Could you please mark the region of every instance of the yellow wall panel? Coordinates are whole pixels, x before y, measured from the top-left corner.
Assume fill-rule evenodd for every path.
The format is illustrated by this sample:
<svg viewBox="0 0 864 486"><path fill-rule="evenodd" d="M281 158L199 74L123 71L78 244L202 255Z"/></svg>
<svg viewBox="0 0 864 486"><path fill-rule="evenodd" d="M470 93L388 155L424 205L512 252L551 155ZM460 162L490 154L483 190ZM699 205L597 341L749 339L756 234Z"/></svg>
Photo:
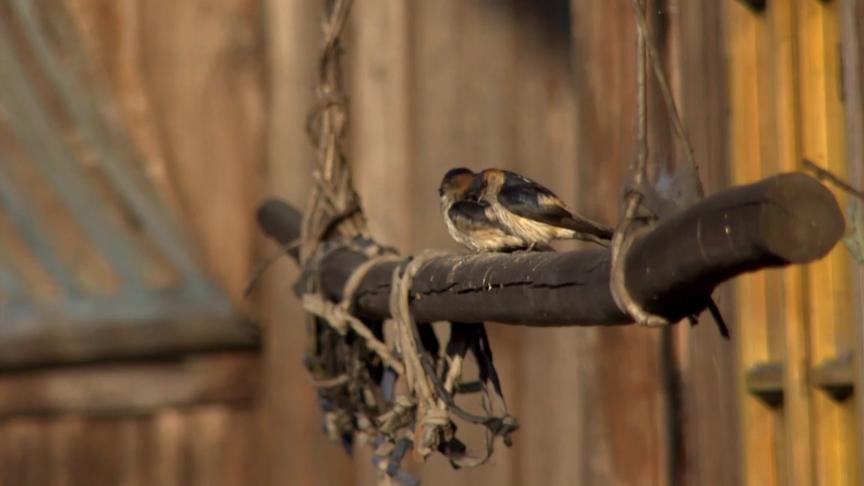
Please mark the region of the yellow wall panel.
<svg viewBox="0 0 864 486"><path fill-rule="evenodd" d="M816 387L812 381L814 368L851 350L853 336L850 273L852 262L841 244L826 259L809 266L764 273L740 279L737 284L742 413L745 484L846 485L858 484L855 397L840 399ZM844 127L840 73L838 1L798 0L769 2L763 11L745 7L743 1L727 1L731 117L730 133L733 181L745 183L782 171L801 170L801 158L807 158L844 177L846 171ZM767 362L782 364L782 405L769 408L747 391L744 380L754 365ZM835 192L842 206L846 204L845 195Z"/></svg>
<svg viewBox="0 0 864 486"><path fill-rule="evenodd" d="M802 46L799 58L800 95L802 120L801 133L803 156L843 177L847 174L844 146L844 129L840 86L838 2L821 2L817 0L802 0L797 3L799 20L798 33ZM850 271L852 263L845 248L839 244L827 258L808 267L811 366L837 357L851 341L851 316ZM812 411L814 426L813 432L815 473L819 485L858 485L857 468L854 461L856 446L854 439L848 433L854 419L852 398L841 402L821 391L813 393ZM845 208L846 196L838 191L834 191L841 205Z"/></svg>
<svg viewBox="0 0 864 486"><path fill-rule="evenodd" d="M753 366L769 360L767 327L763 324L767 321L766 294L766 276L764 271L741 277L736 283L737 319L740 384L742 437L744 441L741 460L744 470L742 476L745 484L772 486L778 484L775 447L776 430L778 423L773 417L774 411L759 399L749 394L744 385L744 374ZM764 22L738 3L731 2L728 14L728 34L734 61L738 67L730 72L729 87L731 94L731 118L733 122L730 129L733 181L738 182L757 181L762 175L761 164L763 144L763 121L755 107L760 105L759 79L760 75L759 42Z"/></svg>

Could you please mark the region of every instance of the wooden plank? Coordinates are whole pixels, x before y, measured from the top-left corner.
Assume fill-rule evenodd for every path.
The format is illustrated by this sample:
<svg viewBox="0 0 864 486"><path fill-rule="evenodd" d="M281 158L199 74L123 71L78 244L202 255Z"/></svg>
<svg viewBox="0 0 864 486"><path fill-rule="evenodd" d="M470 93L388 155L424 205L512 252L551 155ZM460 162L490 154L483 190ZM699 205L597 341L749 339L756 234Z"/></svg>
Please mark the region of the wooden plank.
<svg viewBox="0 0 864 486"><path fill-rule="evenodd" d="M582 470L578 481L571 479L568 483L583 482L587 484L665 484L670 481L670 418L664 386L666 368L660 354L663 336L654 330L634 329L600 329L585 337L591 352L587 360L574 352L573 359L587 376L578 394L592 398L576 411L581 417L580 436L583 449L570 456L582 457ZM630 2L591 2L571 1L573 46L571 52L575 108L575 154L578 206L585 214L610 222L617 221L616 205L608 202L618 200L624 175L635 154L635 23ZM660 117L652 117L652 139L656 143L665 126L659 124ZM620 407L607 407L607 403L620 403Z"/></svg>
<svg viewBox="0 0 864 486"><path fill-rule="evenodd" d="M76 436L76 441L69 451L67 467L72 471L70 478L70 486L82 486L86 484L120 484L141 485L142 465L139 454L144 448L137 440L143 436L145 419L139 418L107 419L86 419Z"/></svg>
<svg viewBox="0 0 864 486"><path fill-rule="evenodd" d="M412 39L409 33L412 20L410 5L402 0L389 0L380 2L357 2L352 11L352 28L346 41L351 57L349 66L351 114L350 132L352 172L355 178L355 185L362 198L365 213L369 218L370 231L381 241L403 249L410 241L414 227L418 226L411 217L410 204L412 193L416 190L424 190L431 197L435 195L431 185L436 181L419 184L411 179L412 155L410 151L412 140L412 127L410 89Z"/></svg>
<svg viewBox="0 0 864 486"><path fill-rule="evenodd" d="M257 404L253 407L232 404L225 408L230 412L226 420L226 429L222 440L222 457L217 463L221 468L220 479L225 486L262 484L262 471L265 465L261 445L257 431Z"/></svg>
<svg viewBox="0 0 864 486"><path fill-rule="evenodd" d="M305 316L290 287L299 274L292 263L284 259L271 269L263 283L257 304L266 328L263 353L264 395L256 430L264 460L261 484L279 486L287 484L330 485L348 485L354 483L351 459L338 445L329 442L322 430L323 421L315 395L303 366L303 355L306 341ZM317 51L321 44L320 21L321 2L268 0L263 3L267 44L267 97L269 106L266 130L266 159L267 193L283 196L299 207L303 207L310 184L313 153L305 132L306 114L312 105ZM274 245L262 246L264 255L275 251Z"/></svg>
<svg viewBox="0 0 864 486"><path fill-rule="evenodd" d="M777 273L775 282L769 282L769 288L778 290L776 298L768 303L770 309L768 325L773 338L772 356L783 356L784 424L783 452L785 460L785 479L790 484L812 484L812 446L809 439L811 431L811 390L808 382L809 328L805 313L804 272L802 268L789 268ZM763 171L774 172L797 170L800 159L800 131L801 115L799 111L797 74L799 41L796 30L796 14L791 2L769 5L765 12L767 37L763 43L763 65L771 66L766 81L761 86L763 99L770 100L760 111L766 112L769 122L768 145L774 158L762 160ZM785 335L777 335L780 329L785 329Z"/></svg>
<svg viewBox="0 0 864 486"><path fill-rule="evenodd" d="M683 484L710 486L722 486L741 483L740 455L728 453L739 448L741 443L740 429L728 425L740 421L737 393L735 355L736 341L740 338L738 329L732 328L732 342L723 341L713 328L712 318L702 314L699 327L679 326L676 330L680 345L680 375L683 405L683 442L678 448L678 465L683 468ZM678 34L678 55L669 62L680 64L678 79L680 94L676 92L683 121L688 128L696 159L707 195L730 184L728 108L729 102L726 56L728 36L724 22L724 2L703 0L699 1L676 2L677 9L673 9L670 29ZM733 285L721 285L713 294L724 316L733 326L738 322L735 318Z"/></svg>
<svg viewBox="0 0 864 486"><path fill-rule="evenodd" d="M411 91L413 116L411 180L415 188L412 192L411 219L427 223L415 228L409 245L401 249L407 252L430 247L462 250L448 235L442 220L435 188L448 169L463 166L479 169L486 167L514 168L513 138L515 125L513 93L515 82L514 32L519 19L515 17L513 0L495 2L449 0L433 2L413 2L411 11L412 35ZM496 484L505 485L520 484L519 473L521 453L527 448L522 410L517 404L527 393L521 389L519 360L526 343L520 330L501 330L487 325L497 367L511 412L523 426L513 437L515 445L510 450L499 442L490 463L479 468L456 471L439 458L415 468L424 484L451 484L455 486ZM464 427L459 431L464 434L472 449L479 452L484 440L475 427ZM467 405L476 406L476 400L466 400Z"/></svg>
<svg viewBox="0 0 864 486"><path fill-rule="evenodd" d="M123 120L123 125L142 157L143 168L161 196L161 200L177 212L181 208L175 188L170 179L169 166L163 140L155 117L152 96L145 85L143 57L145 33L141 20L142 4L139 0L64 0L81 36L83 44L93 63L99 66L93 73L111 92L114 104L117 108L115 115Z"/></svg>
<svg viewBox="0 0 864 486"><path fill-rule="evenodd" d="M846 131L850 134L864 133L864 0L847 0L840 3L839 17L841 24L841 47ZM857 272L852 272L854 277L852 299L855 312L850 323L854 331L852 350L859 358L854 361L854 386L859 390L864 390L864 359L859 359L864 355L864 307L864 266L858 266ZM854 136L846 136L846 150L850 180L858 187L864 187L864 137ZM855 415L856 431L856 439L858 446L858 454L854 461L858 463L858 478L864 477L864 401L859 396L855 396L853 409L849 412Z"/></svg>
<svg viewBox="0 0 864 486"><path fill-rule="evenodd" d="M801 42L798 73L801 85L802 155L844 178L848 171L845 156L845 141L839 58L839 20L837 16L838 2L825 3L814 0L804 0L797 3L798 32ZM850 285L851 261L846 250L838 248L823 260L808 267L810 336L809 349L812 362L818 362L835 357L846 350L853 336ZM813 475L824 485L858 484L858 447L850 418L853 414L851 401L838 402L824 393L814 393L812 402L814 463ZM834 191L842 207L846 205L847 197L839 191Z"/></svg>
<svg viewBox="0 0 864 486"><path fill-rule="evenodd" d="M133 58L149 102L148 111L159 130L159 145L165 151L167 176L178 197L183 217L201 251L199 256L237 303L243 304L241 295L249 274L254 242L251 214L262 182L260 176L264 160L265 115L264 110L262 38L257 35L261 3L242 0L225 0L217 2L141 2L123 13L132 16L137 26L129 29L142 31L139 55ZM80 9L94 16L104 13L97 2ZM110 47L100 49L112 60ZM190 136L190 127L194 127L195 136Z"/></svg>
<svg viewBox="0 0 864 486"><path fill-rule="evenodd" d="M755 486L771 486L779 484L777 457L774 439L778 432L772 410L756 398L749 395L744 385L744 371L757 363L770 359L768 345L765 274L760 273L743 277L736 282L736 323L738 350L738 395L741 405L741 431L742 443L740 458L743 484ZM730 52L729 75L730 105L730 152L733 182L756 180L761 174L761 150L765 144L761 129L764 123L755 107L760 106L758 86L764 76L758 60L758 50L761 32L765 29L765 20L735 0L726 1L726 26Z"/></svg>
<svg viewBox="0 0 864 486"><path fill-rule="evenodd" d="M182 406L205 402L250 401L257 397L260 366L258 355L248 352L212 354L142 362L97 364L4 373L0 378L0 416L75 413L90 415L141 414L166 406Z"/></svg>
<svg viewBox="0 0 864 486"><path fill-rule="evenodd" d="M50 466L50 450L46 433L47 429L42 421L30 419L18 419L11 421L7 421L0 426L0 475L0 486L39 486L50 484L57 477L59 470Z"/></svg>
<svg viewBox="0 0 864 486"><path fill-rule="evenodd" d="M151 467L155 484L166 486L184 486L188 483L181 478L183 462L188 458L185 452L185 439L188 435L187 421L182 413L175 409L166 408L154 416L151 422L149 431L150 439L154 445L154 450Z"/></svg>
<svg viewBox="0 0 864 486"><path fill-rule="evenodd" d="M226 445L225 440L226 430L228 425L229 413L222 405L199 407L184 417L189 435L187 463L188 475L183 484L191 486L217 486L226 485L224 471L224 457L223 452Z"/></svg>

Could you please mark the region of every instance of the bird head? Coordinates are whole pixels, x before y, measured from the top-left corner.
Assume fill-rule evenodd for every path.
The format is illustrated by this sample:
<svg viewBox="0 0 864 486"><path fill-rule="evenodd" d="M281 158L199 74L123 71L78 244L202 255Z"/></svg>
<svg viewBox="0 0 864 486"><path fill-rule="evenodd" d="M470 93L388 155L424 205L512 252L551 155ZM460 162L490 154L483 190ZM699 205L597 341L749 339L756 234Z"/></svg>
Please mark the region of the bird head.
<svg viewBox="0 0 864 486"><path fill-rule="evenodd" d="M456 168L448 171L443 178L438 191L442 204L446 205L461 200L465 199L467 194L473 183L475 175L470 169L464 168Z"/></svg>

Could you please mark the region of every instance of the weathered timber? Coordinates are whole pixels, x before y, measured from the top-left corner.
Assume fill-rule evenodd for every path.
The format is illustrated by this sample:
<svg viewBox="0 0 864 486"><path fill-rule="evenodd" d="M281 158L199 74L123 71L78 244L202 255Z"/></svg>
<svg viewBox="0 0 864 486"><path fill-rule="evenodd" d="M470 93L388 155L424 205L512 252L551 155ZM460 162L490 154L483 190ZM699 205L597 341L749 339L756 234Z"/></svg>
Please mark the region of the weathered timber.
<svg viewBox="0 0 864 486"><path fill-rule="evenodd" d="M627 286L635 300L651 312L674 320L703 311L716 285L745 272L813 261L825 256L844 234L844 219L833 195L816 180L802 173L787 173L752 184L728 188L668 218L634 244L626 261ZM485 321L536 326L561 325L619 325L633 322L616 306L609 289L610 251L603 249L562 252L530 252L451 255L432 258L416 273L411 290L413 315L419 322L448 321L470 322ZM373 266L354 294L354 309L358 317L377 320L389 317L388 303L392 273L400 262L388 262ZM322 286L326 297L339 302L346 279L367 256L356 250L344 248L329 252L320 265ZM285 218L298 219L284 203L269 201L260 208L258 218L263 230L282 243L295 239L299 227L276 222Z"/></svg>
<svg viewBox="0 0 864 486"><path fill-rule="evenodd" d="M154 413L167 407L185 406L210 403L252 403L259 391L260 359L254 351L224 351L123 362L104 362L54 368L39 368L5 372L0 380L0 416L33 415L80 413L91 415L129 415Z"/></svg>

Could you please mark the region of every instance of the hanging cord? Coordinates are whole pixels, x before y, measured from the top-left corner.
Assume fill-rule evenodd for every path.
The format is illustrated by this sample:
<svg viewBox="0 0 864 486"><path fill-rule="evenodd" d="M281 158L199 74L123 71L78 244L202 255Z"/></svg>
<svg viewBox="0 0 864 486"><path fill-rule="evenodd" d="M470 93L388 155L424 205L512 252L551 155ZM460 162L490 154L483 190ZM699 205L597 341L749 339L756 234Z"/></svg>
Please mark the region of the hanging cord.
<svg viewBox="0 0 864 486"><path fill-rule="evenodd" d="M318 64L316 90L317 101L307 118L307 132L316 150L316 163L313 173L313 186L311 190L301 229L301 263L305 264L316 252L327 226L333 225L334 220L338 221L333 230L343 237L368 236L367 224L354 188L344 151L344 134L347 121L347 98L343 90L341 60L342 53L341 38L352 4L352 0L324 0L324 12L321 23L324 40Z"/></svg>
<svg viewBox="0 0 864 486"><path fill-rule="evenodd" d="M631 165L632 183L625 194L624 204L625 214L613 237L611 262L610 289L616 304L636 322L645 326L665 326L670 324L668 319L650 312L632 298L626 284L626 260L633 243L649 232L658 219L657 214L648 214L643 203L646 194L652 191L648 174L648 159L646 71L649 60L672 122L674 134L683 147L686 159L694 173L697 197L704 197L704 190L698 174L698 168L685 127L680 117L663 70L659 54L649 35L641 0L631 0L636 20L637 40L636 58L637 98L637 157L635 163Z"/></svg>
<svg viewBox="0 0 864 486"><path fill-rule="evenodd" d="M408 391L416 405L416 412L414 450L417 455L424 459L438 447L443 436L455 434L444 400L438 394L427 371L422 362L423 349L417 327L410 310L410 287L417 270L430 259L442 254L437 252L425 251L413 258L399 275L401 269L397 267L394 271L391 283L390 309L396 332L396 345L405 365L404 377Z"/></svg>
<svg viewBox="0 0 864 486"><path fill-rule="evenodd" d="M484 463L492 456L495 437L502 436L506 445L510 444L509 435L519 427L514 418L507 412L485 331L482 324L451 323L450 341L445 352L447 367L439 378L433 359L424 347L416 324L410 311L410 287L416 273L429 259L441 256L440 252L424 251L409 262L406 268L394 270L391 286L390 310L396 327L396 336L397 347L405 364L405 379L410 397L402 397L416 406L415 415L414 450L423 459L436 449L447 455L454 467L473 467ZM465 356L469 350L474 353L481 375L481 382L486 416L475 415L464 410L455 403L454 396L462 371ZM472 456L466 453L464 444L455 437L455 428L451 414L471 423L486 427L485 453L480 456ZM504 414L496 417L491 402L497 401Z"/></svg>
<svg viewBox="0 0 864 486"><path fill-rule="evenodd" d="M317 293L307 293L302 296L303 308L308 312L322 318L335 330L341 335L345 335L349 328L365 340L367 346L379 356L386 365L391 367L398 375L404 375L404 368L401 362L391 354L386 345L374 335L364 323L350 313L355 292L363 278L375 265L389 261L401 261L402 259L395 255L388 254L370 258L354 270L349 278L343 291L343 299L341 303L334 304Z"/></svg>
<svg viewBox="0 0 864 486"><path fill-rule="evenodd" d="M304 272L295 288L303 297L303 305L308 314L306 362L323 409L328 436L350 446L354 438L375 442L376 453L373 459L380 473L379 484L416 484L416 480L399 468L408 449L423 459L435 451L445 454L454 466L480 465L490 457L495 436L502 436L509 446L509 435L518 425L507 412L483 325L455 325L444 356L431 328L418 329L410 310L410 290L413 277L426 261L440 254L428 251L397 267L392 276L390 302L395 345L391 347L384 338L385 322L365 322L353 315L357 288L372 269L383 262L402 260L370 239L366 222L342 146L347 119L347 99L342 86L340 37L350 12L352 0L325 0L322 27L324 39L317 71L316 102L307 119L307 132L316 150L313 184L301 227L299 259ZM334 303L324 296L321 283L321 264L332 253L346 248L364 253L370 258L354 269L345 284L340 302ZM487 416L472 415L455 404L454 396L469 389L461 382L464 359L469 351L475 356L480 372L479 386L469 391L482 393ZM451 416L486 426L486 453L480 457L467 456L465 445L456 438L456 426ZM503 416L492 416L493 400L504 410Z"/></svg>
<svg viewBox="0 0 864 486"><path fill-rule="evenodd" d="M638 323L647 326L661 326L668 325L669 321L661 316L651 314L632 298L626 284L626 258L635 239L650 230L650 221L643 220L640 227L636 217L641 205L643 197L642 189L648 182L647 166L648 156L647 124L646 67L646 37L642 8L638 0L632 0L635 5L638 29L636 56L637 100L637 144L638 150L635 164L631 165L631 172L633 176L632 187L628 188L625 197L625 216L617 228L612 240L611 259L610 289L616 304Z"/></svg>

